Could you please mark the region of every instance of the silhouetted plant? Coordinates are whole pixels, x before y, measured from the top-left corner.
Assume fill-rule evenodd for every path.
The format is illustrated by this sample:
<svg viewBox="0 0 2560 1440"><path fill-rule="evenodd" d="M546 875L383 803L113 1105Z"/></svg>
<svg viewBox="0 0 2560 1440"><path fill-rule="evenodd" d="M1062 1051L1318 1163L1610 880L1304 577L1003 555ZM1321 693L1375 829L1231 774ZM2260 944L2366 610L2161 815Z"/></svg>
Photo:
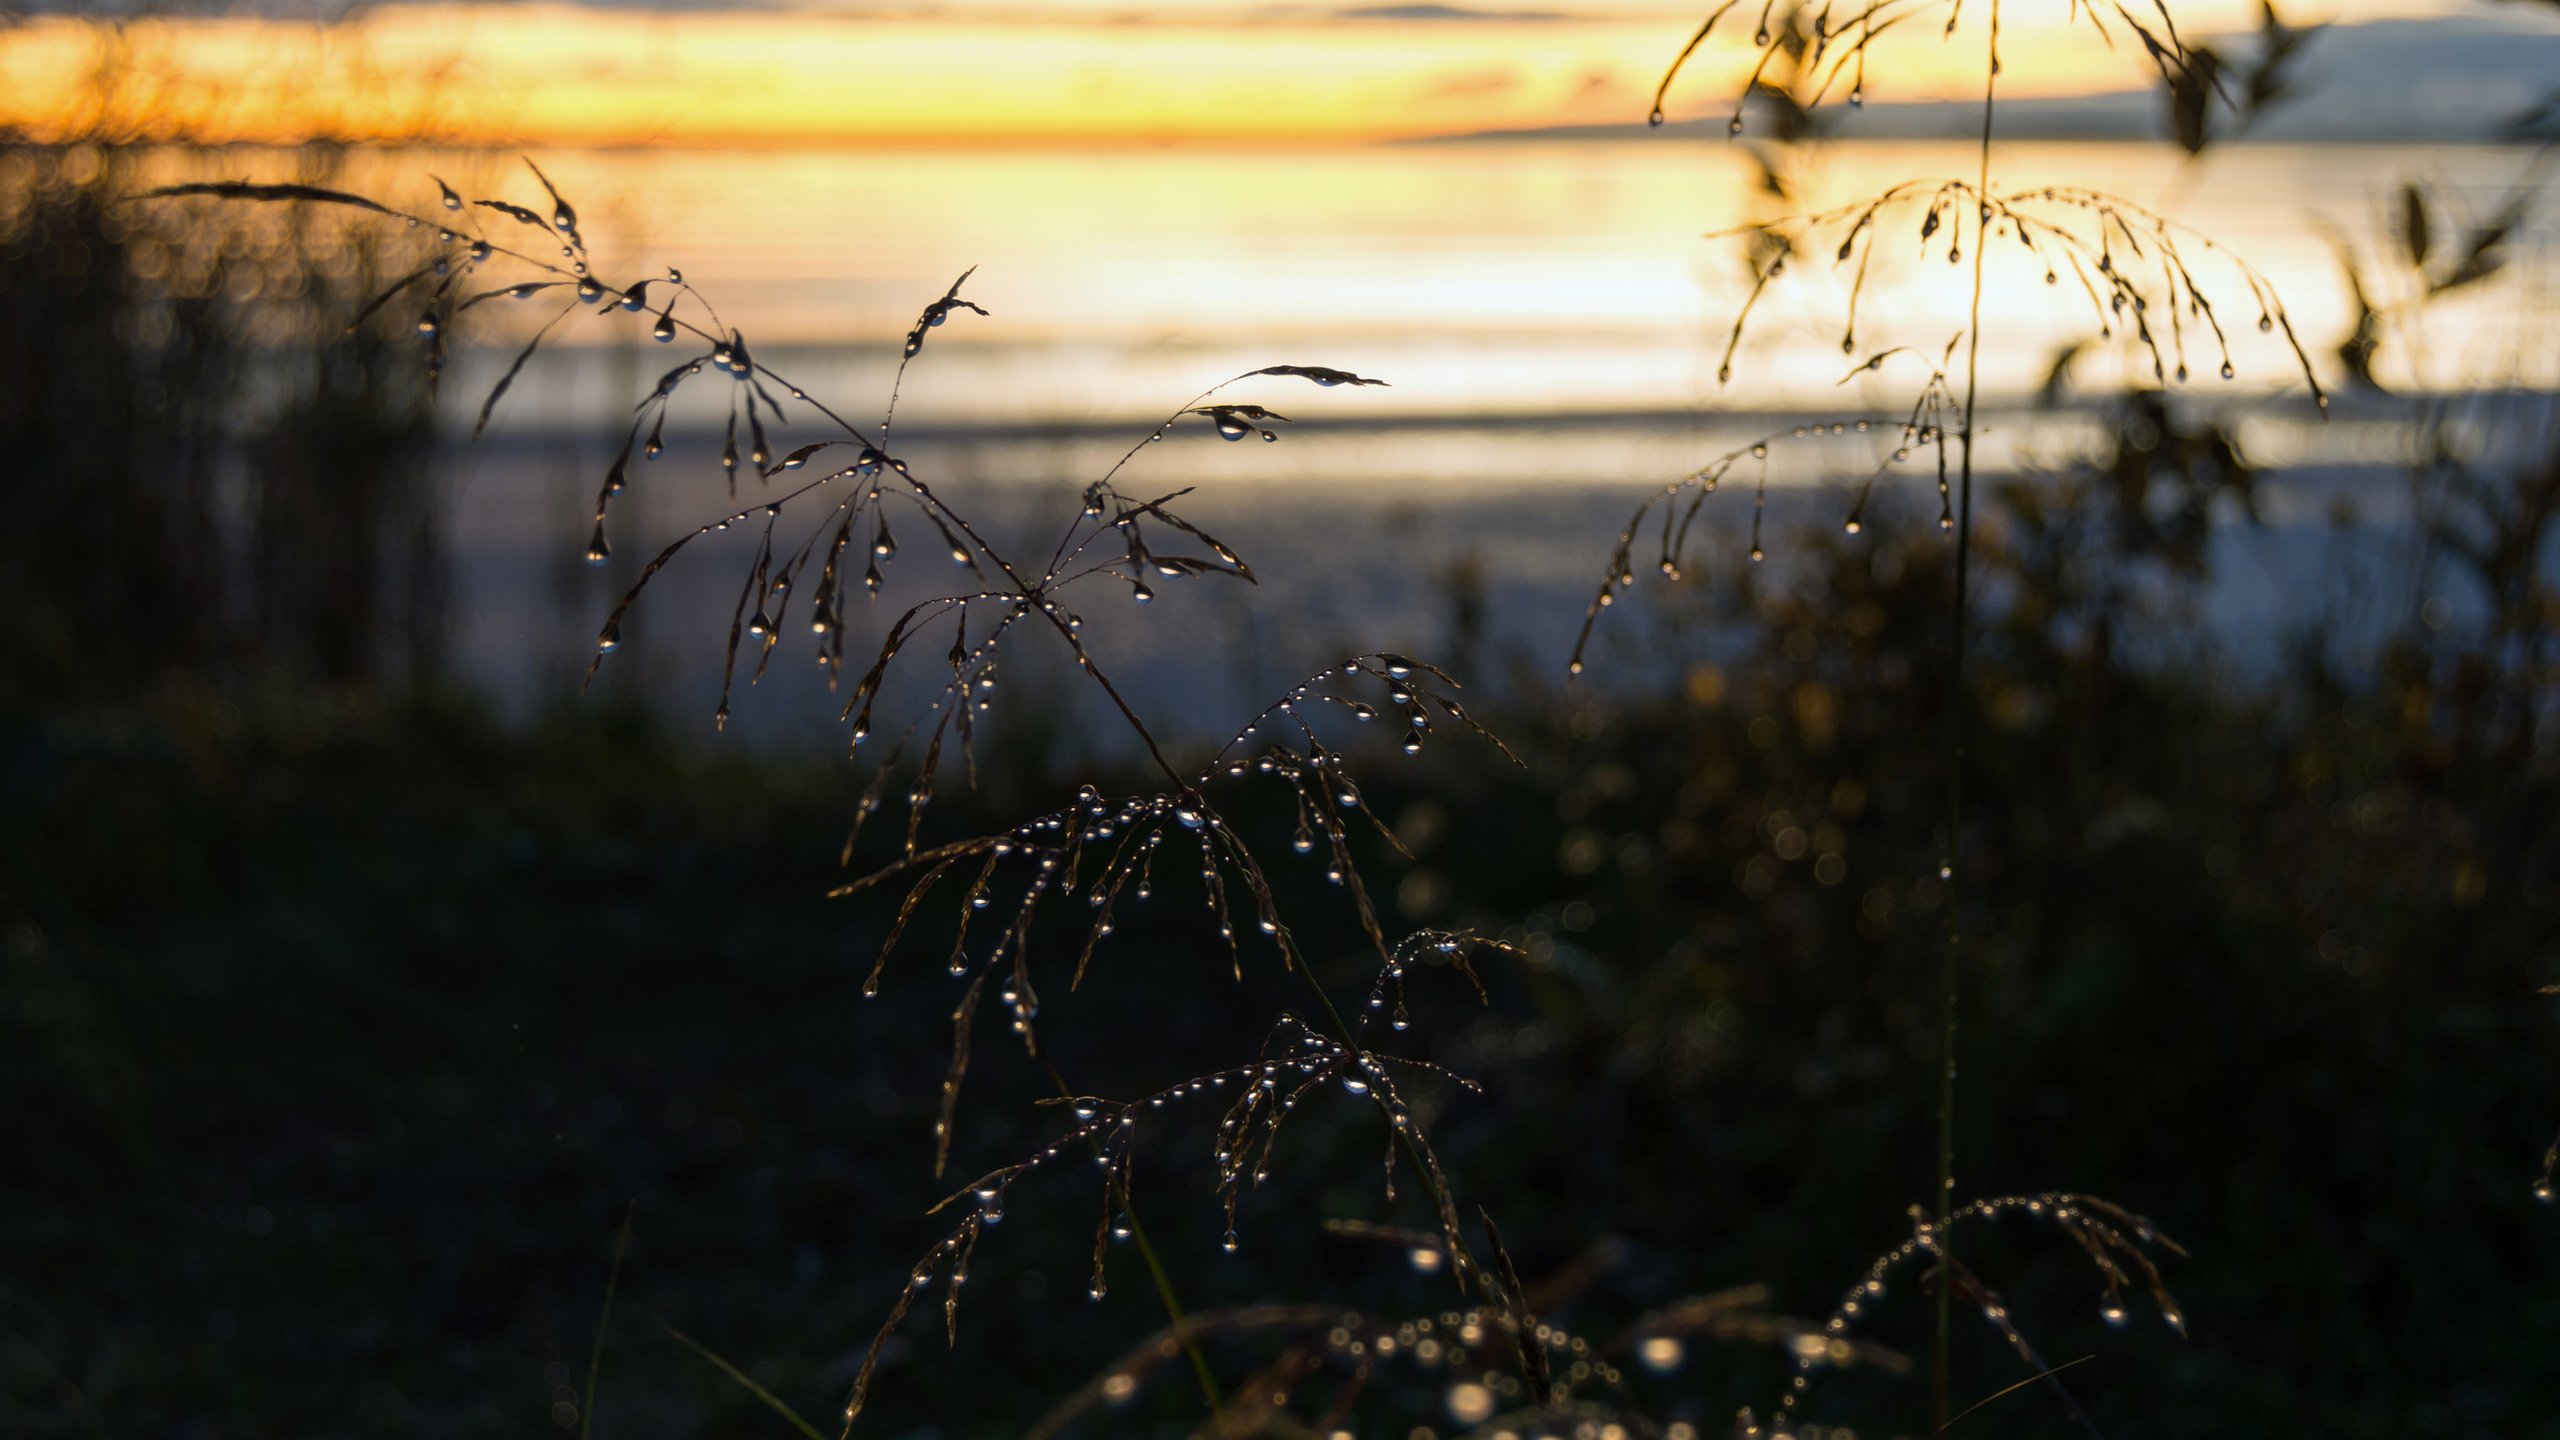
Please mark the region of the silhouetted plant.
<svg viewBox="0 0 2560 1440"><path fill-rule="evenodd" d="M153 190L153 198L335 206L395 220L430 237L424 261L372 299L367 314L418 291L416 328L430 375L442 369L457 318L485 304L568 292L480 400L474 432L486 429L513 383L560 323L586 306L647 315L661 344L688 337L705 348L669 369L645 396L599 491L590 559L606 558L611 503L630 483L632 462L659 458L669 405L688 382L714 370L730 379L720 473L734 497L743 464L765 492L666 544L607 617L596 644L600 666L651 581L700 537L754 525L759 540L733 612L716 723L726 722L742 645L753 639L756 679L783 641L795 592L806 588L816 656L834 683L845 680L849 551L867 527L861 588L876 596L897 550L888 515L902 505L923 517L978 587L912 604L890 618L839 715L856 747L871 738L890 671L930 631L949 628L942 676L877 762L845 848L849 861L894 775L907 777L897 858L839 894L902 878L908 887L864 992L873 993L909 922L946 877L964 878L949 972L964 981L936 1131L936 1171L945 1163L979 1007L992 981L1025 1053L1045 1068L1076 1121L1050 1144L953 1195L963 1218L912 1271L856 1379L846 1407L847 1430L862 1410L879 1350L926 1284L943 1277L947 1327L980 1235L1002 1219L1006 1190L1071 1150L1091 1153L1103 1174L1091 1293L1103 1295L1114 1234L1136 1240L1185 1346L1191 1343L1165 1273L1134 1214L1134 1148L1140 1115L1202 1094L1235 1094L1219 1126L1213 1169L1233 1248L1240 1195L1263 1180L1285 1118L1311 1093L1340 1087L1386 1121L1388 1197L1405 1165L1429 1203L1452 1280L1504 1308L1532 1405L1563 1404L1522 1307L1516 1275L1476 1261L1445 1177L1401 1087L1416 1074L1457 1080L1435 1064L1391 1053L1369 1039L1369 1012L1392 1009L1390 1033L1405 1029L1401 991L1409 968L1427 961L1465 971L1470 953L1500 945L1469 933L1431 931L1392 942L1361 878L1350 836L1363 818L1393 845L1327 728L1394 715L1410 755L1444 724L1484 735L1441 670L1396 654L1363 655L1310 677L1264 708L1201 768L1179 768L1082 643L1083 620L1062 597L1108 577L1142 605L1154 597L1150 581L1209 575L1255 580L1241 555L1170 508L1187 490L1150 498L1122 489L1121 478L1144 451L1196 416L1224 440L1275 439L1284 414L1221 393L1259 379L1359 388L1386 382L1328 366L1274 363L1215 384L1176 407L1090 486L1041 565L1018 564L886 443L905 367L955 312L986 313L959 293L968 273L925 309L908 335L881 428L866 432L768 367L679 272L615 285L594 273L575 209L536 167L550 213L436 184L442 214L411 214L367 197L303 183L198 182ZM1039 1046L1033 920L1043 901L1081 898L1093 919L1067 983L1080 979L1123 905L1150 898L1162 842L1187 834L1197 846L1202 897L1229 965L1241 979L1246 923L1306 985L1322 1023L1281 1016L1253 1060L1119 1103L1076 1093ZM927 845L922 828L950 747L969 758L977 716L993 706L1000 646L1022 626L1052 632L1131 729L1168 788L1112 801L1088 785L1072 803L992 836ZM1299 952L1261 859L1213 798L1226 786L1260 776L1286 786L1300 820L1294 844L1344 890L1381 967L1366 1010L1347 1022ZM775 456L767 427L792 425L795 406L837 433ZM970 920L1002 899L1011 918L973 955ZM852 458L815 478L774 484L839 446ZM484 229L483 214L540 235L559 255L537 254L515 228ZM808 508L820 516L796 543L779 527Z"/></svg>
<svg viewBox="0 0 2560 1440"><path fill-rule="evenodd" d="M0 144L0 429L13 459L2 485L16 520L0 545L0 589L14 618L7 643L16 675L108 695L248 669L272 677L343 683L429 676L436 670L442 543L428 461L426 395L407 356L345 318L375 284L379 261L371 238L313 235L293 226L225 225L187 232L122 199L164 160L114 135L76 142ZM303 163L325 173L334 157L316 150Z"/></svg>
<svg viewBox="0 0 2560 1440"><path fill-rule="evenodd" d="M1943 340L1871 349L1842 383L1901 359L1922 373L1906 416L1796 428L1794 438L1894 428L1894 445L1852 500L1841 528L1859 534L1875 483L1923 445L1936 451L1940 528L1954 539L1950 721L1945 760L1949 791L1940 877L1949 889L1940 972L1939 1143L1931 1228L1938 1267L1933 1372L1936 1430L1950 1425L1951 1300L1967 1278L1944 1242L1957 1218L1955 1154L1960 922L1955 896L1965 842L1966 664L1985 259L1995 245L2013 246L2059 288L2066 271L2088 303L2099 341L2125 340L2161 386L2188 381L2191 346L2203 347L2224 381L2237 375L2223 310L2245 300L2261 333L2279 333L2320 413L2330 404L2279 295L2261 272L2191 227L2124 197L2075 185L1999 189L1992 175L1995 117L2001 67L1999 0L1986 6L1980 135L1973 178L1909 179L1841 207L1716 232L1744 240L1751 283L1725 340L1717 378L1727 383L1757 302L1799 256L1826 253L1833 270L1849 270L1841 353L1860 354L1860 305L1877 248L1891 235L1913 233L1921 260L1941 245L1948 265L1971 264L1968 318ZM1749 104L1762 100L1782 141L1808 134L1816 108L1838 91L1852 108L1864 104L1872 45L1882 35L1943 11L1945 36L1954 37L1963 15L1962 0L1889 0L1841 9L1763 1L1750 43L1759 55L1725 124L1729 138L1744 134ZM2217 105L2243 125L2290 93L2290 72L2309 33L2289 29L2266 6L2259 54L2236 96L2227 84L2235 69L2212 49L2186 41L2166 4L2156 0L2146 21L2121 4L2071 7L2109 45L2120 30L2138 41L2161 79L2176 140L2192 155L2212 142ZM1746 455L1759 469L1749 560L1764 558L1759 525L1772 437L1719 457L1647 500L1622 530L1568 667L1579 675L1594 622L1637 578L1627 559L1655 504L1663 506L1659 572L1678 579L1689 526L1708 493ZM1661 127L1672 83L1740 0L1714 7L1663 74L1649 119ZM1758 157L1772 193L1787 197L1770 159ZM1985 1306L2014 1347L2028 1352L1994 1307ZM1675 525L1672 511L1683 490L1695 492ZM1948 439L1955 443L1953 485L1948 474Z"/></svg>

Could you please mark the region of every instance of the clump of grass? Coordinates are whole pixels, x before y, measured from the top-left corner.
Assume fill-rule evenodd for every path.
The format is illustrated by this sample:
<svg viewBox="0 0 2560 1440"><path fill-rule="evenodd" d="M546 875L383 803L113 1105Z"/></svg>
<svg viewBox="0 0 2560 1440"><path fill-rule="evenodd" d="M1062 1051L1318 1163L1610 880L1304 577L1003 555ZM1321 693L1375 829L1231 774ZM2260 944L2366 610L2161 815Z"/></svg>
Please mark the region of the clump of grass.
<svg viewBox="0 0 2560 1440"><path fill-rule="evenodd" d="M876 597L897 550L890 515L920 515L976 583L889 616L838 714L856 748L875 734L885 684L901 656L948 637L936 685L876 759L844 852L849 863L893 776L905 776L905 822L894 860L837 891L844 895L900 879L908 886L864 992L875 994L908 923L946 878L964 877L949 972L964 983L936 1129L935 1170L945 1164L979 1008L992 983L1028 1056L1045 1068L1076 1122L1042 1151L984 1175L943 1203L962 1218L911 1272L872 1345L844 1411L848 1431L863 1408L881 1346L936 1277L945 1279L944 1324L956 1327L959 1290L982 1233L1001 1221L1006 1190L1074 1150L1098 1161L1103 1198L1090 1292L1103 1295L1114 1234L1137 1241L1184 1347L1207 1379L1168 1279L1133 1213L1134 1150L1141 1115L1205 1094L1235 1094L1218 1125L1212 1173L1233 1249L1241 1194L1266 1178L1285 1119L1319 1088L1361 1097L1385 1119L1389 1199L1401 1160L1424 1189L1460 1292L1499 1297L1521 1335L1531 1331L1507 1259L1491 1269L1474 1259L1446 1178L1401 1086L1418 1076L1468 1083L1433 1064L1367 1044L1368 1016L1346 1022L1300 952L1262 860L1215 798L1234 783L1263 778L1288 787L1300 821L1293 846L1344 891L1381 967L1368 999L1403 1031L1402 985L1412 965L1439 962L1473 976L1468 957L1499 945L1466 932L1429 932L1392 943L1362 878L1350 837L1363 819L1392 845L1396 838L1366 805L1348 753L1327 736L1392 714L1410 756L1444 725L1483 735L1445 671L1397 654L1360 655L1291 686L1199 766L1180 767L1086 648L1070 595L1109 581L1141 605L1155 598L1151 582L1213 576L1255 582L1245 558L1173 509L1189 489L1154 496L1125 489L1124 473L1189 418L1226 440L1275 440L1288 415L1224 393L1255 381L1363 389L1387 382L1331 366L1276 362L1216 383L1175 407L1083 492L1045 561L1033 566L999 550L965 512L887 445L906 368L955 313L988 313L960 295L969 270L925 308L907 336L880 427L867 431L773 370L679 272L614 284L595 274L574 207L530 161L549 213L503 198L470 198L435 179L437 213L417 214L365 196L303 183L226 182L162 187L150 197L342 207L431 236L423 262L373 299L367 314L413 293L426 371L442 371L454 322L481 306L566 294L478 402L476 435L545 342L580 309L645 317L657 342L699 344L646 393L598 491L590 560L610 555L611 502L630 485L633 462L661 458L669 408L688 383L714 371L730 380L719 478L730 504L659 550L603 622L590 675L620 643L625 622L653 579L702 536L754 526L759 539L733 611L715 726L727 720L743 648L753 642L752 685L783 642L796 592L810 591L807 625L832 684L847 677L851 549L867 529L860 589ZM1280 1015L1252 1059L1125 1103L1084 1096L1039 1046L1032 924L1044 901L1079 898L1094 916L1066 984L1080 980L1123 905L1148 899L1163 842L1187 834L1196 845L1204 906L1238 979L1247 920L1308 989L1321 1020ZM994 705L1000 649L1022 631L1052 633L1138 739L1166 788L1113 801L1089 785L1070 803L997 835L927 845L923 821L952 749L969 761L977 717ZM1003 899L1012 909L981 955L972 953L971 917ZM1561 1401L1533 1344L1515 1346L1538 1402ZM809 416L828 433L777 456L774 437ZM827 451L851 452L846 464L800 479ZM737 498L743 468L762 493Z"/></svg>
<svg viewBox="0 0 2560 1440"><path fill-rule="evenodd" d="M1937 1170L1932 1205L1902 1257L1928 1253L1939 1270L1932 1364L1937 1430L1951 1423L1952 1298L1961 1283L1988 1295L1959 1265L1948 1242L1957 1220L1981 1212L1956 1204L1956 1100L1962 956L1957 886L1965 831L1966 714L1964 689L1986 255L1996 246L2016 247L2056 289L2069 272L2101 340L2127 346L2145 361L2154 385L2185 384L2198 348L2226 382L2238 375L2223 314L2245 300L2261 333L2280 333L2313 404L2325 418L2330 402L2280 296L2262 273L2204 234L2128 198L2081 186L1998 187L1993 177L1994 129L2002 61L2000 0L1984 12L1980 135L1973 178L1910 178L1843 206L1714 232L1744 241L1751 285L1726 336L1717 379L1727 384L1757 304L1801 256L1825 253L1834 272L1848 271L1841 353L1861 353L1860 306L1879 245L1913 244L1916 257L1971 267L1967 319L1950 334L1868 348L1841 383L1903 360L1922 372L1896 442L1850 503L1842 529L1860 533L1873 485L1924 444L1938 455L1939 528L1953 540L1952 704L1946 748L1948 800L1940 878L1949 888L1940 970ZM1964 15L1962 0L1881 0L1839 9L1763 1L1750 43L1759 53L1726 122L1728 137L1742 136L1752 100L1768 101L1785 139L1809 132L1815 109L1840 90L1851 108L1863 104L1875 41L1887 34L1943 14L1942 36L1954 38ZM2070 7L2108 45L2119 31L2140 42L2169 97L2177 136L2191 154L2206 147L2217 105L2245 122L2289 93L2291 68L2307 33L2288 30L2268 6L2260 57L2240 95L2226 84L2234 69L2212 50L2186 41L2164 0L2145 18L2119 3ZM1597 617L1636 582L1630 553L1655 504L1663 509L1658 570L1678 579L1690 522L1719 481L1747 457L1759 470L1749 557L1763 557L1759 519L1772 437L1718 457L1648 498L1620 533L1568 666L1577 675ZM1659 127L1676 77L1740 1L1725 0L1710 11L1664 72L1648 118ZM2072 1199L2070 1233L2086 1247L2098 1231L2091 1200ZM1867 433L1879 427L1866 418L1795 432ZM2116 1286L2111 1247L2101 1241L2091 1252ZM1996 1306L1985 1306L2022 1354L2026 1345ZM1776 167L1761 159L1768 190L1787 194ZM1684 490L1692 499L1675 524L1672 511ZM1948 438L1954 439L1955 478L1948 479Z"/></svg>

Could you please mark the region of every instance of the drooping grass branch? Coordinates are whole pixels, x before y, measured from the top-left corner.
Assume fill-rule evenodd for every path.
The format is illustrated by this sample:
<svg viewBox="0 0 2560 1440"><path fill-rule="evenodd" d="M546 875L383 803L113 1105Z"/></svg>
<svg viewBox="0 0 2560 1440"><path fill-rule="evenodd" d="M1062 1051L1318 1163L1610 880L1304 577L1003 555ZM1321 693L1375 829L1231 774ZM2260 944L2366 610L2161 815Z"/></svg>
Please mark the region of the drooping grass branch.
<svg viewBox="0 0 2560 1440"><path fill-rule="evenodd" d="M1431 932L1391 945L1354 859L1349 836L1361 817L1395 844L1316 721L1397 714L1411 755L1444 723L1486 735L1454 697L1457 682L1433 667L1396 655L1364 655L1305 680L1262 710L1201 769L1183 770L1083 645L1083 621L1061 598L1087 581L1116 576L1139 604L1154 598L1149 580L1213 575L1255 581L1241 554L1170 508L1191 491L1141 498L1115 484L1140 453L1192 416L1226 439L1275 439L1285 414L1219 393L1264 378L1359 388L1386 383L1330 366L1274 363L1213 385L1174 410L1091 486L1038 574L1018 566L886 444L907 368L954 313L988 314L959 293L969 270L926 307L906 337L879 429L868 433L769 367L679 271L616 286L595 275L574 208L530 161L551 211L463 195L436 180L443 217L411 214L363 196L305 185L214 184L167 187L151 197L332 205L399 221L435 237L429 259L365 307L368 316L420 286L426 294L415 323L431 376L442 371L455 319L484 305L569 290L480 401L476 436L546 341L580 308L644 317L661 345L689 336L705 348L669 368L640 401L596 497L589 560L609 558L611 506L642 465L661 459L672 402L707 373L729 378L720 472L729 505L657 551L603 622L589 676L621 645L625 622L654 579L703 536L754 527L757 540L731 615L715 727L727 722L744 645L754 642L753 685L789 632L795 596L808 591L807 625L832 687L845 681L853 556L861 555L860 589L876 597L898 549L890 516L920 515L977 586L912 604L892 618L839 714L857 748L872 735L886 680L899 657L947 628L946 675L874 766L846 844L846 861L908 752L916 751L898 859L836 893L854 893L897 876L909 883L864 993L876 993L884 966L925 899L945 877L967 876L948 970L963 983L935 1130L935 1170L945 1164L977 1012L993 981L1026 1051L1079 1113L1079 1126L1039 1154L980 1178L962 1222L919 1265L872 1345L845 1410L848 1431L862 1408L879 1352L925 1282L946 1277L945 1326L956 1325L958 1291L982 1230L1001 1221L1005 1189L1073 1146L1091 1152L1103 1171L1104 1222L1097 1228L1093 1295L1105 1292L1107 1243L1116 1235L1137 1241L1167 1312L1173 1343L1188 1354L1214 1411L1220 1393L1162 1265L1134 1219L1132 1141L1139 1107L1080 1098L1037 1043L1032 921L1043 900L1081 894L1095 916L1068 983L1080 980L1124 899L1146 899L1165 839L1188 832L1197 846L1204 900L1239 979L1246 917L1309 988L1323 1023L1280 1016L1257 1060L1148 1097L1146 1109L1237 1081L1214 1158L1232 1248L1241 1190L1264 1179L1284 1117L1319 1085L1367 1097L1388 1123L1388 1199L1401 1159L1426 1193L1454 1278L1526 1314L1506 1259L1491 1269L1473 1260L1446 1177L1401 1092L1400 1081L1445 1070L1363 1045L1367 1022L1347 1023L1299 952L1260 859L1208 798L1212 787L1258 775L1290 786L1299 815L1297 851L1322 855L1381 961L1373 1009L1425 958L1466 967L1468 952L1495 944L1465 932ZM928 845L922 827L948 749L970 761L977 715L993 707L1000 646L1028 620L1060 637L1080 672L1123 718L1170 789L1110 804L1088 785L1073 804L993 837ZM541 233L559 259L498 243L479 227L483 212ZM972 954L970 920L1009 893L1013 911L984 954ZM776 456L773 433L793 425L796 405L835 432ZM1555 1399L1533 1346L1518 1351L1541 1404ZM533 275L472 291L465 280L506 264ZM792 475L839 447L850 459L811 478ZM785 533L785 516L815 508L817 523ZM742 469L763 493L740 499Z"/></svg>

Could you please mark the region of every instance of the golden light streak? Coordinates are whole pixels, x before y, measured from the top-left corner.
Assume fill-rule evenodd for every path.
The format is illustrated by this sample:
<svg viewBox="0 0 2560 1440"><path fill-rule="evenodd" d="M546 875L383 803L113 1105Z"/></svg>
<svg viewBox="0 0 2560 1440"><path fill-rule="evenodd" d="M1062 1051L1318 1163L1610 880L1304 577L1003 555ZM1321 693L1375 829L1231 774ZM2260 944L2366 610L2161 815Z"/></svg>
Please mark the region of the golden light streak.
<svg viewBox="0 0 2560 1440"><path fill-rule="evenodd" d="M99 130L151 138L274 143L314 138L611 146L829 144L935 145L1350 141L1633 121L1692 20L1684 12L1521 19L1354 20L1244 11L1176 11L1134 21L1072 11L877 19L768 10L651 13L556 6L411 5L376 8L332 26L243 17L163 19L110 28L57 16L0 29L0 125L44 137ZM2048 97L2146 85L2137 47L2108 51L2084 28L2065 30L2065 0L2012 0L2004 9L2007 94ZM1979 45L1922 28L1872 66L1868 92L1877 101L1962 97L1979 86ZM1709 113L1727 102L1752 60L1745 16L1684 73L1674 114ZM2232 0L2180 7L2190 31L2248 27L2255 15ZM2366 0L2361 10L2395 9L2396 0Z"/></svg>

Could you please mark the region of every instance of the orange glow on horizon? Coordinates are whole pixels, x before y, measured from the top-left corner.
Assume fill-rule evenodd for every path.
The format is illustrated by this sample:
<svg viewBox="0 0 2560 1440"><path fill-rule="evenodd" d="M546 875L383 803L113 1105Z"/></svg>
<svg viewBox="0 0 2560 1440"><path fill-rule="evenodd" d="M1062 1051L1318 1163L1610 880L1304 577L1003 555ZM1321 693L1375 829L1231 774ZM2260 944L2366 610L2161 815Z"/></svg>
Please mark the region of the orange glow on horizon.
<svg viewBox="0 0 2560 1440"><path fill-rule="evenodd" d="M782 11L632 13L561 6L408 5L379 8L332 26L238 17L141 21L114 29L54 16L0 29L0 125L42 138L96 132L207 143L289 143L311 139L579 146L850 144L921 145L1345 142L1640 121L1661 70L1694 23L1678 15L1452 20L1237 18L1187 12L1129 22L1084 15L873 19ZM2084 26L2066 31L2064 0L2005 7L2003 94L2051 97L2146 85L2137 46L2106 49ZM1979 43L1926 35L1877 52L1866 87L1875 101L1963 97L1980 86ZM1722 113L1756 57L1740 19L1693 60L1673 95L1675 117ZM2214 0L2189 25L2252 23L2232 0Z"/></svg>

